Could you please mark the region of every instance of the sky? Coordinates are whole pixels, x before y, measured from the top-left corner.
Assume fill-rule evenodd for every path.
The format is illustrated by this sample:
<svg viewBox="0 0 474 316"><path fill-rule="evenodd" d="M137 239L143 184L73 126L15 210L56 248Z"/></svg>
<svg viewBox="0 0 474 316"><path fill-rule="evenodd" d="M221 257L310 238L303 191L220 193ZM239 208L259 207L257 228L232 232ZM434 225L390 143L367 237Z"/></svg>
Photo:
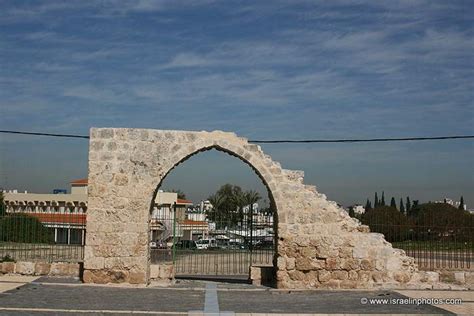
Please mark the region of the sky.
<svg viewBox="0 0 474 316"><path fill-rule="evenodd" d="M90 127L125 127L190 130L226 130L251 139L294 139L400 137L474 135L474 7L471 1L361 1L357 0L311 1L214 1L210 0L166 1L125 0L79 1L0 1L0 129L87 135ZM261 145L264 151L285 168L305 170L305 183L313 184L330 198L342 204L363 203L377 191L399 198L407 196L424 201L464 197L469 207L474 209L474 140L454 140L398 143ZM0 187L48 193L55 188L67 188L70 180L87 176L87 140L18 136L0 134ZM264 192L265 188L245 164L221 153L211 152L197 155L175 169L166 179L164 186L183 189L191 199L199 201L215 191L223 183L234 183Z"/></svg>

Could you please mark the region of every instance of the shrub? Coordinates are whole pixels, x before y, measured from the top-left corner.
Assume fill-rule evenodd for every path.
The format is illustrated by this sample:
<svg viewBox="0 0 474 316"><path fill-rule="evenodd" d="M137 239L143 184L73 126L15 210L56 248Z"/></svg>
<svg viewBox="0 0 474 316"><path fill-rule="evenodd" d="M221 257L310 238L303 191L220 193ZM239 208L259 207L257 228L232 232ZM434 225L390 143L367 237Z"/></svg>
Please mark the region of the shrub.
<svg viewBox="0 0 474 316"><path fill-rule="evenodd" d="M36 243L49 243L54 241L53 231L43 226L41 222L37 218L24 214L9 214L0 219L0 241L11 242Z"/></svg>

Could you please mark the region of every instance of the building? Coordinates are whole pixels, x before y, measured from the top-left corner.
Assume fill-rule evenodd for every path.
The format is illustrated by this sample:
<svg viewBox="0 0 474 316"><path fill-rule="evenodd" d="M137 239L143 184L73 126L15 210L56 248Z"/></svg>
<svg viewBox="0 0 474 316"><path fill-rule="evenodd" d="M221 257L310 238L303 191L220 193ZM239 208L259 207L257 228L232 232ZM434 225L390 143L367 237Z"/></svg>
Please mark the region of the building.
<svg viewBox="0 0 474 316"><path fill-rule="evenodd" d="M448 204L457 208L459 208L460 204L460 202L459 201L455 201L449 198L445 198L441 201L435 201L435 203L444 203ZM465 204L463 204L462 208L463 210L467 210L467 205Z"/></svg>
<svg viewBox="0 0 474 316"><path fill-rule="evenodd" d="M16 190L10 191L4 191L4 199L7 213L25 213L36 218L45 226L54 230L54 242L60 244L76 244L83 245L85 240L85 232L87 205L87 179L79 179L71 182L71 194L40 194L24 192L19 194Z"/></svg>
<svg viewBox="0 0 474 316"><path fill-rule="evenodd" d="M7 213L11 214L18 213L23 213L37 218L44 226L54 230L54 242L58 244L73 244L84 245L85 241L87 213L88 183L87 179L79 179L71 182L71 194L41 194L24 192L19 194L17 190L4 191L4 199ZM158 240L169 241L172 237L174 215L173 208L176 202L176 218L175 237L187 239L193 239L193 231L208 232L208 223L203 220L196 220L187 216L187 208L192 205L191 201L177 198L177 193L159 191L156 196L154 205L150 215L150 234L151 240Z"/></svg>

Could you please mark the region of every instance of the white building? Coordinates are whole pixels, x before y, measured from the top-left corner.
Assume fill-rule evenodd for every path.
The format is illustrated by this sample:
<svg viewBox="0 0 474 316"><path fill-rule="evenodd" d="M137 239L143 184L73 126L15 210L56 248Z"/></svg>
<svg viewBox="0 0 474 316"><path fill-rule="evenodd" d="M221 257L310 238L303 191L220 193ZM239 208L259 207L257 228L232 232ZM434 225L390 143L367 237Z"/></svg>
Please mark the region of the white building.
<svg viewBox="0 0 474 316"><path fill-rule="evenodd" d="M457 208L459 208L460 204L460 202L459 201L455 201L449 198L445 198L441 201L435 201L435 203L444 203L448 204ZM463 204L462 208L463 210L467 210L467 205L465 204Z"/></svg>

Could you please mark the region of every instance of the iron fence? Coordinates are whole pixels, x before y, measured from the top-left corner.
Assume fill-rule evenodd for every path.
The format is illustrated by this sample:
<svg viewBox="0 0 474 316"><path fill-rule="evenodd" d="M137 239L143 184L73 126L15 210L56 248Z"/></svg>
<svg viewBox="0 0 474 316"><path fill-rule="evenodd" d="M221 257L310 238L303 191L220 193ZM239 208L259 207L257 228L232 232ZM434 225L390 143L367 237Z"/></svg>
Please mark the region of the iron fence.
<svg viewBox="0 0 474 316"><path fill-rule="evenodd" d="M410 256L414 258L420 269L425 270L469 270L474 269L474 215L462 210L458 210L450 205L439 203L426 203L406 213L402 213L393 208L383 207L369 211L362 215L357 216L363 223L369 226L371 231L384 234L386 240L392 243L394 248L402 249Z"/></svg>
<svg viewBox="0 0 474 316"><path fill-rule="evenodd" d="M0 261L12 261L75 262L83 261L85 234L85 230L86 218L85 209L78 210L78 207L57 205L51 206L39 206L33 205L12 203L6 205L4 204L0 205Z"/></svg>
<svg viewBox="0 0 474 316"><path fill-rule="evenodd" d="M248 275L250 265L272 266L275 251L273 214L254 212L252 208L243 211L227 212L185 214L178 209L163 210L153 215L150 224L151 246L151 263L169 262L174 264L176 275Z"/></svg>

